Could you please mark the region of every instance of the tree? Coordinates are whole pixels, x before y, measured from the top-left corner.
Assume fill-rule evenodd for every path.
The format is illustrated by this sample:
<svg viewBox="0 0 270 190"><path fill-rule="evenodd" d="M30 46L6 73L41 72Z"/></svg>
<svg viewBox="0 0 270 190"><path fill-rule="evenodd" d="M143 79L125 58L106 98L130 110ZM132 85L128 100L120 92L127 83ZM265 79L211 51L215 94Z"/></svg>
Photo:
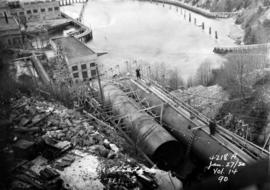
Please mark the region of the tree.
<svg viewBox="0 0 270 190"><path fill-rule="evenodd" d="M174 70L169 70L168 75L169 76L168 79L168 86L169 86L171 90L176 90L180 88L180 87L184 85L183 79L182 79L181 75L179 75L180 72L176 69L172 69Z"/></svg>
<svg viewBox="0 0 270 190"><path fill-rule="evenodd" d="M244 98L250 93L252 89L252 85L255 83L259 76L257 76L258 73L267 66L267 62L266 55L250 54L238 53L240 54L229 55L227 62L226 62L222 68L222 72L219 73L221 73L218 80L219 84L226 89L234 96Z"/></svg>
<svg viewBox="0 0 270 190"><path fill-rule="evenodd" d="M226 0L225 7L225 11L227 12L231 12L233 8L231 0Z"/></svg>
<svg viewBox="0 0 270 190"><path fill-rule="evenodd" d="M196 83L200 85L207 86L209 84L213 77L211 66L211 63L210 62L206 60L207 61L205 61L201 64L197 70L196 75Z"/></svg>

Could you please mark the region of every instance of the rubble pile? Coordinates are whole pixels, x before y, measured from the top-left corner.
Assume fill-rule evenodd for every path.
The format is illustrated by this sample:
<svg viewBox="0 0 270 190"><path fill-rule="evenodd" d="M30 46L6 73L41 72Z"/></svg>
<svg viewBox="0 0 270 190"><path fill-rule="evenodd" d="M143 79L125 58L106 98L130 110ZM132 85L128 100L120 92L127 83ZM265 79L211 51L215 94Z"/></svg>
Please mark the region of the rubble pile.
<svg viewBox="0 0 270 190"><path fill-rule="evenodd" d="M171 188L177 185L181 185L180 181L176 178L171 177L164 179L164 172L159 170L160 176L155 172L150 172L150 169L139 163L124 152L124 147L125 140L118 135L114 129L102 126L95 121L80 113L74 110L68 109L60 104L46 101L40 98L22 96L21 98L12 100L10 119L13 131L10 145L4 149L13 157L12 176L12 189L49 189L53 190L62 189L105 189L109 190L114 189L167 189L170 184Z"/></svg>
<svg viewBox="0 0 270 190"><path fill-rule="evenodd" d="M26 135L30 134L32 135L29 140L34 140L43 135L43 138L48 137L60 141L69 141L75 147L87 148L90 151L106 158L115 158L119 151L118 147L107 139L113 136L116 132L112 129L107 129L99 127L93 120L90 120L76 111L68 109L61 105L44 101L39 101L33 98L28 98L23 96L23 97L13 103L12 107L13 109L10 118L14 125L14 131ZM115 138L111 138L111 141L116 139ZM17 135L14 139L17 140Z"/></svg>
<svg viewBox="0 0 270 190"><path fill-rule="evenodd" d="M229 100L229 94L224 91L221 86L215 85L213 86L208 87L200 86L192 87L186 90L177 90L172 92L172 93L185 102L189 104L195 108L202 113L210 118L215 118L216 114L218 114L219 110L225 102Z"/></svg>
<svg viewBox="0 0 270 190"><path fill-rule="evenodd" d="M56 62L52 61L49 64L48 62L49 68L48 70L52 73L51 77L54 81L57 84L64 83L71 80L70 74L68 69L67 64L62 56L58 56L55 61Z"/></svg>
<svg viewBox="0 0 270 190"><path fill-rule="evenodd" d="M55 53L58 55L52 54L54 55L49 55L50 52L44 55L46 55L43 59L39 58L44 68L48 74L49 76L55 84L63 84L67 82L70 84L71 84L72 79L69 72L67 65L63 56L61 52L61 48L59 46L59 52Z"/></svg>

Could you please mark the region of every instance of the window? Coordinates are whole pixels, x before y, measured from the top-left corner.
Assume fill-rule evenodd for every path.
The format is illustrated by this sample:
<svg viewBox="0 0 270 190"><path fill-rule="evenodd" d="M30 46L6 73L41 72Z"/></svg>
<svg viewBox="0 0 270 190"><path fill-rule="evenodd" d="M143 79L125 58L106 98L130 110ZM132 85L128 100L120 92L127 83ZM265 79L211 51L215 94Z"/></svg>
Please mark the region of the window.
<svg viewBox="0 0 270 190"><path fill-rule="evenodd" d="M87 69L86 64L82 64L84 65L81 65L81 69L83 70Z"/></svg>
<svg viewBox="0 0 270 190"><path fill-rule="evenodd" d="M33 13L38 13L38 11L39 10L35 9L34 8Z"/></svg>
<svg viewBox="0 0 270 190"><path fill-rule="evenodd" d="M83 79L84 79L88 78L88 74L87 71L83 71L82 74Z"/></svg>
<svg viewBox="0 0 270 190"><path fill-rule="evenodd" d="M78 67L76 66L72 66L72 71L77 71L78 69Z"/></svg>
<svg viewBox="0 0 270 190"><path fill-rule="evenodd" d="M96 77L96 70L91 70L91 77Z"/></svg>
<svg viewBox="0 0 270 190"><path fill-rule="evenodd" d="M31 14L31 10L27 10L27 14Z"/></svg>
<svg viewBox="0 0 270 190"><path fill-rule="evenodd" d="M79 73L73 73L73 77L75 78L79 78Z"/></svg>
<svg viewBox="0 0 270 190"><path fill-rule="evenodd" d="M97 65L94 63L90 63L90 67L95 67Z"/></svg>
<svg viewBox="0 0 270 190"><path fill-rule="evenodd" d="M57 11L59 10L59 7L55 7L54 10Z"/></svg>
<svg viewBox="0 0 270 190"><path fill-rule="evenodd" d="M20 12L19 15L24 15L24 12Z"/></svg>
<svg viewBox="0 0 270 190"><path fill-rule="evenodd" d="M45 12L45 8L43 8L42 7L41 12Z"/></svg>
<svg viewBox="0 0 270 190"><path fill-rule="evenodd" d="M52 8L48 8L48 11L53 11L53 9Z"/></svg>

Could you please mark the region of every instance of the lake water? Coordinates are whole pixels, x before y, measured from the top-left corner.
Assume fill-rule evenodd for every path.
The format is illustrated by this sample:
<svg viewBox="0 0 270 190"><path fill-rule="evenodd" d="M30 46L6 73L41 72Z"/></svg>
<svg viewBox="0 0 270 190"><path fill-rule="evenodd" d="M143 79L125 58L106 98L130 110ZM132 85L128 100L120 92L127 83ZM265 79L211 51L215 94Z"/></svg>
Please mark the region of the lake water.
<svg viewBox="0 0 270 190"><path fill-rule="evenodd" d="M208 19L196 14L192 13L192 24L188 20L189 11L186 12L186 20L184 17L184 12L182 9L182 15L179 8L172 6L153 3L127 0L94 0L88 2L84 14L83 23L87 26L91 26L93 33L93 40L87 45L97 52L108 52L108 54L98 58L98 62L101 66L102 72L111 73L118 71L118 70L125 71L128 64L125 62L133 63L133 69L139 65L146 65L150 64L152 68L163 63L165 70L178 70L181 76L186 79L195 73L199 65L206 60L210 61L215 66L221 64L224 60L212 52L214 46L221 45L233 45L234 41L227 36L233 24L232 19L226 20L216 20ZM62 7L63 11L76 18L81 7L79 4L66 7ZM205 32L198 25L205 21ZM213 34L216 29L220 39L216 40ZM208 33L208 29L210 25L212 28L212 37ZM194 17L197 21L197 25L194 24Z"/></svg>

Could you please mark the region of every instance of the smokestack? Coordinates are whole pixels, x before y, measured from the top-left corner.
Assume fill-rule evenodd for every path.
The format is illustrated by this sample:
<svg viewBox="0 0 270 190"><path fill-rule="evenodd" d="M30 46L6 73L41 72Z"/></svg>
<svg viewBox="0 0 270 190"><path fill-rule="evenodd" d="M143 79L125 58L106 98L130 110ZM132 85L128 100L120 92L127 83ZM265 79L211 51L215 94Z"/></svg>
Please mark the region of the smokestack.
<svg viewBox="0 0 270 190"><path fill-rule="evenodd" d="M5 20L7 24L9 23L8 19L7 14L8 13L4 12Z"/></svg>

